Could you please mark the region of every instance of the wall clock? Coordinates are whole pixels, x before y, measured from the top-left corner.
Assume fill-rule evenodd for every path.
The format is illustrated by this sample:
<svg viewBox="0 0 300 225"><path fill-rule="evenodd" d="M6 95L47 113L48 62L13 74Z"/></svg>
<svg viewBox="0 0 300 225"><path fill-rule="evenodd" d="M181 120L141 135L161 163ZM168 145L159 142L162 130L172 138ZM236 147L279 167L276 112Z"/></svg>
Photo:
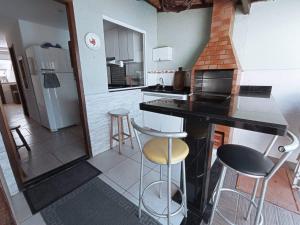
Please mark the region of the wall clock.
<svg viewBox="0 0 300 225"><path fill-rule="evenodd" d="M101 45L99 36L97 34L93 33L87 33L85 36L85 42L88 48L94 50L95 50L99 49Z"/></svg>

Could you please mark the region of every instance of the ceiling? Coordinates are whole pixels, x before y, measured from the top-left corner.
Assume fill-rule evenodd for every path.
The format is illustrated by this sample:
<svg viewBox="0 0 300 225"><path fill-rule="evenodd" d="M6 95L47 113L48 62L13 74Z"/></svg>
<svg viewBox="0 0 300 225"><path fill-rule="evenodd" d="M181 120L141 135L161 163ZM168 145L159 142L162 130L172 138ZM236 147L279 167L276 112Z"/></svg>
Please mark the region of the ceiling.
<svg viewBox="0 0 300 225"><path fill-rule="evenodd" d="M186 9L186 6L183 5L186 0L165 0L166 3L170 2L174 6L174 10L163 9L161 6L161 0L146 0L147 2L157 8L158 11L181 11ZM213 0L192 0L191 4L189 8L190 9L196 8L211 7L212 5Z"/></svg>
<svg viewBox="0 0 300 225"><path fill-rule="evenodd" d="M158 12L178 12L189 9L201 8L212 7L213 3L214 0L193 0L188 8L187 7L184 3L189 1L188 0L144 0L156 8ZM251 3L258 1L267 1L265 0L232 0L242 5L243 10L246 15L250 12ZM161 1L164 1L166 6L169 2L172 7L167 8L163 8L161 5Z"/></svg>
<svg viewBox="0 0 300 225"><path fill-rule="evenodd" d="M6 19L7 21L18 20L18 19L25 20L42 24L59 28L67 29L67 20L65 7L63 4L56 2L52 0L0 0L0 16L1 18L0 25L4 23L3 19ZM0 26L0 33L2 30Z"/></svg>

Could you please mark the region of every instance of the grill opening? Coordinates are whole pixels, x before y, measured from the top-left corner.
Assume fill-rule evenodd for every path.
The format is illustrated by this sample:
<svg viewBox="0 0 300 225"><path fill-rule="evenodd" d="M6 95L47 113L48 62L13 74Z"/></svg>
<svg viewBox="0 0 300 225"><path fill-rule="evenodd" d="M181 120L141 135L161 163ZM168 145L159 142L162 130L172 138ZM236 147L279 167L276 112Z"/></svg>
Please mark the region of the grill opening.
<svg viewBox="0 0 300 225"><path fill-rule="evenodd" d="M232 87L232 83L234 70L196 70L195 73L195 82L194 93L197 94L207 94L230 95L231 93Z"/></svg>

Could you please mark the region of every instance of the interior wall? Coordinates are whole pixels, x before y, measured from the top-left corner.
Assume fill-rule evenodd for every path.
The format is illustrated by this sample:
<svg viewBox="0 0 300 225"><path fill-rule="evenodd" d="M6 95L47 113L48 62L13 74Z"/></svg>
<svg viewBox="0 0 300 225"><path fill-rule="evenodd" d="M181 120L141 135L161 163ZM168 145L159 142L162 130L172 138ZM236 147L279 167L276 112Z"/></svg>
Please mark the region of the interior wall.
<svg viewBox="0 0 300 225"><path fill-rule="evenodd" d="M30 117L35 118L39 117L39 115L33 87L29 73L28 64L27 66L26 59L25 50L23 42L23 37L21 31L21 27L19 21L16 21L12 27L6 32L6 38L8 46L11 47L13 44L15 51L17 59L19 57L23 57L25 64L26 75L28 83L28 89L24 88L23 89L27 104Z"/></svg>
<svg viewBox="0 0 300 225"><path fill-rule="evenodd" d="M177 13L158 13L158 23L157 32L158 46L168 46L173 48L173 61L166 61L158 62L157 65L158 70L177 70L179 66L189 70L193 67L201 51L203 50L209 39L210 31L212 8L206 8L202 9L194 9Z"/></svg>
<svg viewBox="0 0 300 225"><path fill-rule="evenodd" d="M275 1L259 2L252 4L250 15L244 15L239 11L237 11L235 21L233 39L242 68L241 85L268 85L273 86L272 94L277 102L289 124L289 129L296 133L300 138L300 91L299 87L300 81L300 59L299 55L300 49L300 44L299 40L300 32L300 10L300 1L296 0L279 0ZM272 137L268 135L236 129L234 130L234 142L237 143L247 145L256 149L263 151ZM280 156L275 145L271 154L276 157ZM296 162L297 152L290 159L290 161ZM285 143L286 139L281 138L278 144Z"/></svg>
<svg viewBox="0 0 300 225"><path fill-rule="evenodd" d="M39 45L44 43L47 42L54 44L60 44L64 49L68 49L68 41L70 40L69 35L69 31L66 29L59 28L41 24L37 23L35 23L23 20L19 20L20 31L21 33L23 45L24 49L25 49L33 45Z"/></svg>
<svg viewBox="0 0 300 225"><path fill-rule="evenodd" d="M73 3L74 7L79 49L85 94L88 95L103 93L108 91L107 82L107 74L105 50L104 43L103 20L104 15L137 28L146 32L146 66L148 70L156 68L156 64L152 61L152 49L157 46L157 14L156 9L144 1L126 0L115 0L111 1L97 0L74 0ZM100 36L101 48L96 51L90 50L85 44L84 39L85 35L90 32L93 32Z"/></svg>
<svg viewBox="0 0 300 225"><path fill-rule="evenodd" d="M113 92L108 92L108 86L103 25L103 15L146 32L145 43L146 43L145 52L146 58L145 63L146 71L156 69L156 63L152 61L152 49L157 46L157 14L156 9L144 1L126 0L115 0L111 1L97 0L73 0L80 57L87 111L89 129L92 146L92 151L94 155L109 149L109 130L110 118L108 114L109 110L117 108L121 106L130 110L130 117L137 118L141 118L141 113L139 109L139 104L142 100L142 94L140 90ZM96 33L100 38L101 48L95 51L88 49L84 41L85 35L90 32Z"/></svg>

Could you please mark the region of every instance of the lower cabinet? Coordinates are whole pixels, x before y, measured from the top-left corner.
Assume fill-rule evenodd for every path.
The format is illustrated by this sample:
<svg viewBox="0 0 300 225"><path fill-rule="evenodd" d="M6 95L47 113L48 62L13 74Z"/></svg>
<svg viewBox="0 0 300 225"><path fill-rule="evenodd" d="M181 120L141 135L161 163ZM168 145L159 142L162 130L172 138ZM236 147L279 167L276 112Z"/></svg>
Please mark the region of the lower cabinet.
<svg viewBox="0 0 300 225"><path fill-rule="evenodd" d="M156 113L155 113L144 111L143 114L144 126L153 129L160 131L167 132L179 132L183 131L183 118L172 116ZM147 102L163 98L165 97L146 95L144 95L144 102Z"/></svg>

